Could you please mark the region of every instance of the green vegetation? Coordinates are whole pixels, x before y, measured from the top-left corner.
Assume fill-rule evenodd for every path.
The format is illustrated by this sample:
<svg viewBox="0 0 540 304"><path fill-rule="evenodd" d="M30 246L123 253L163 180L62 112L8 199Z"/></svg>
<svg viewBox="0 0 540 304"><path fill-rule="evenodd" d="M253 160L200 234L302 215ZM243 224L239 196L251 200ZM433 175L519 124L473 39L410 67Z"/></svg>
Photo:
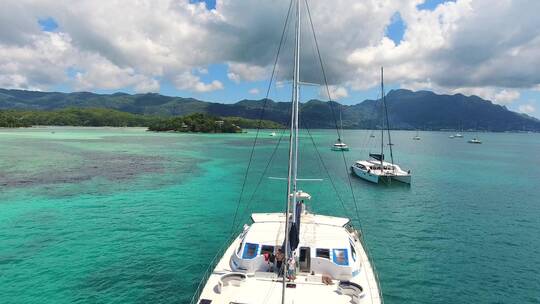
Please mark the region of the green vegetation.
<svg viewBox="0 0 540 304"><path fill-rule="evenodd" d="M105 126L122 127L145 126L149 125L151 121L157 119L150 116L144 116L107 109L95 108L80 109L76 108L66 108L66 109L51 111L26 111L16 110L0 111L0 127L29 127L35 125L77 126Z"/></svg>
<svg viewBox="0 0 540 304"><path fill-rule="evenodd" d="M67 122L62 117L54 119L46 114L52 122L31 121L30 125L35 124L112 125L134 125L149 126L145 121L155 122L157 116L169 118L197 113L203 113L217 117L239 117L251 120L229 119L232 123L244 128L255 128L264 106L264 119L287 125L290 121L290 102L276 102L272 100L243 100L236 103L223 104L214 102L207 102L191 98L165 96L153 93L132 95L124 93L106 94L98 94L87 92L66 93L0 89L0 109L15 109L33 111L56 111L67 108L88 109L108 109L135 114L131 117L121 117L116 121L101 122L98 114L98 123L87 120L84 114L81 122ZM475 96L465 96L461 94L449 95L440 95L427 91L414 92L402 89L389 91L386 98L390 117L390 126L394 129L425 129L429 130L454 129L473 129L497 131L540 131L540 119L510 111L506 108ZM344 105L333 102L324 102L317 99L300 104L303 126L311 128L336 128L337 109L342 113L343 127L347 129L378 128L381 121L380 103L376 100L368 100L352 105ZM22 126L23 121L7 119L13 118L11 114L1 120L4 125L15 126ZM275 128L269 124L263 123L262 128Z"/></svg>
<svg viewBox="0 0 540 304"><path fill-rule="evenodd" d="M187 132L220 133L234 133L241 132L243 128L257 128L260 121L235 117L228 117L222 118L206 114L196 113L190 115L158 120L149 125L149 131L164 131ZM261 128L282 128L282 126L274 122L268 121L261 121Z"/></svg>
<svg viewBox="0 0 540 304"><path fill-rule="evenodd" d="M179 116L168 118L146 115L141 115L128 113L115 110L99 108L68 108L54 111L0 110L0 127L7 127L11 128L22 127L30 127L35 125L80 126L147 127L152 131L200 132L205 133L231 133L242 132L241 128L257 128L260 121L235 117L227 117L223 118L206 114L197 113L184 116ZM269 128L273 129L282 128L280 124L270 121L263 121L261 123L261 128Z"/></svg>
<svg viewBox="0 0 540 304"><path fill-rule="evenodd" d="M166 119L161 119L150 124L148 128L149 131L164 131L187 132L218 133L236 133L242 131L240 127L226 120L222 120L221 118L204 114L197 113L181 117L177 117Z"/></svg>

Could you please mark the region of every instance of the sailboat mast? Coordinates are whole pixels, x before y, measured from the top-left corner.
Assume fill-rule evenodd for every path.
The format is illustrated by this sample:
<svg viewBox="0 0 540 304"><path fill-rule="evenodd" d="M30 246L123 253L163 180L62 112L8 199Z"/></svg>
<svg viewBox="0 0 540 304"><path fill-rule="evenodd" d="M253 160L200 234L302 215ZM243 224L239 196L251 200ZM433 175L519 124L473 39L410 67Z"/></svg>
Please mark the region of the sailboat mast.
<svg viewBox="0 0 540 304"><path fill-rule="evenodd" d="M282 284L282 303L285 303L286 279L286 274L288 266L288 261L290 254L289 233L290 229L291 207L295 212L297 189L298 150L299 120L299 100L300 94L299 90L300 62L300 19L301 15L300 6L300 0L296 0L296 14L295 37L294 65L291 120L289 143L289 155L288 176L287 199L285 227L285 249L284 270ZM293 220L296 216L292 216Z"/></svg>
<svg viewBox="0 0 540 304"><path fill-rule="evenodd" d="M385 122L384 115L384 88L383 77L384 73L383 71L383 67L381 67L381 117L381 155L380 159L381 165L381 173L383 169L384 151L384 120Z"/></svg>
<svg viewBox="0 0 540 304"><path fill-rule="evenodd" d="M338 140L341 141L342 137L343 130L342 115L342 107L340 104L339 108L340 110L339 114L340 112L340 130L338 132Z"/></svg>

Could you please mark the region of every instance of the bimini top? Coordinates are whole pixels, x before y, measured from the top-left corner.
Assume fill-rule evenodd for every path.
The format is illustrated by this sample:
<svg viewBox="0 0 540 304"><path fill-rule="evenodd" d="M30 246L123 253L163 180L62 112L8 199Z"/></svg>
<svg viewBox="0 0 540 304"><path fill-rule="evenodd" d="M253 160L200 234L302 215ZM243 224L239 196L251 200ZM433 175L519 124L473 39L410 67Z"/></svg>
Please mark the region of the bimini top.
<svg viewBox="0 0 540 304"><path fill-rule="evenodd" d="M302 214L301 219L301 224L315 224L342 227L349 223L351 219L341 217L337 217L322 215L308 213L306 214ZM270 222L285 222L285 217L284 213L255 213L251 216L253 223Z"/></svg>

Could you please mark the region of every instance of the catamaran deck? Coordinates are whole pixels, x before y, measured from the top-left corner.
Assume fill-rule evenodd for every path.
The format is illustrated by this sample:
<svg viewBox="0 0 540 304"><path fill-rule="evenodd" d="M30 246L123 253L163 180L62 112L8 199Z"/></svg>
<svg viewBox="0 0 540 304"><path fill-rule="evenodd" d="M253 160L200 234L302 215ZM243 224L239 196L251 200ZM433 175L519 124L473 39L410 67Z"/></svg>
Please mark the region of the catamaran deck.
<svg viewBox="0 0 540 304"><path fill-rule="evenodd" d="M354 260L346 267L334 267L340 269L341 273L334 271L331 285L324 285L322 276L328 276L332 271L313 271L313 269L331 269L332 259L327 259L311 257L311 267L305 272L297 272L295 281L287 283L285 302L299 304L306 303L381 303L378 283L371 264L363 247L355 232L349 230L344 227L350 220L343 218L309 214L304 214L301 220L299 248L349 248L354 241ZM232 269L233 256L238 254L243 244L249 243L278 245L283 243L285 214L277 213L271 214L256 214L252 216L254 223L231 244L209 278L202 292L198 302L202 304L217 303L281 303L282 297L282 278L277 276L276 272L266 271L251 271L239 272ZM349 279L340 279L335 277L344 276L345 269L349 270ZM343 289L343 285L353 284L353 289ZM361 292L354 290L355 286L360 286ZM227 279L227 274L232 275L233 280ZM350 273L352 268L352 277Z"/></svg>

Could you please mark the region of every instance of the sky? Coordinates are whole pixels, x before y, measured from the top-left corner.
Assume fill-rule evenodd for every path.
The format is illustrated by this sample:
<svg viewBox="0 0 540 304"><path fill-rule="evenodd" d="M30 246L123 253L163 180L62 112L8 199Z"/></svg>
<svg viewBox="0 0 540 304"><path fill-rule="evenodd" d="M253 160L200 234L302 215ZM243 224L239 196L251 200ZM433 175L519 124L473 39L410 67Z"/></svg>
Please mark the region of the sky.
<svg viewBox="0 0 540 304"><path fill-rule="evenodd" d="M259 99L265 97L290 0L128 0L106 1L84 0L3 0L0 16L0 88L71 92L75 91L144 93L155 92L171 96L193 97L204 100L229 103L244 99ZM386 89L430 90L442 94L476 95L519 112L540 118L540 19L536 17L540 7L539 0L334 0L308 0L309 7L329 87L325 87L305 6L302 1L301 81L317 84L302 87L302 100L316 98L327 100L329 90L331 99L347 104L355 104L367 99L376 99L379 95L380 67L384 65ZM293 47L293 27L289 22L275 73L276 79L270 87L269 97L283 101L289 100Z"/></svg>

